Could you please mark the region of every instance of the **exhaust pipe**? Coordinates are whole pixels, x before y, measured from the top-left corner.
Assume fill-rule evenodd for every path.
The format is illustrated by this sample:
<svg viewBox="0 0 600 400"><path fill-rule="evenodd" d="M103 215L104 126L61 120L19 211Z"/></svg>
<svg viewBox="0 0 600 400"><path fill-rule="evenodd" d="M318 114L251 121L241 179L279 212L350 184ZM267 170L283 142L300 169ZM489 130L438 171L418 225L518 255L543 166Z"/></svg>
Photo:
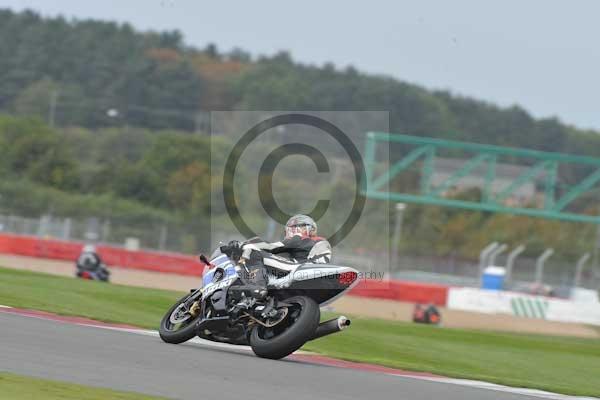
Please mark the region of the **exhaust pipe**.
<svg viewBox="0 0 600 400"><path fill-rule="evenodd" d="M338 332L348 327L351 323L350 319L344 316L341 316L337 318L327 321L320 323L311 339L312 340L334 333Z"/></svg>

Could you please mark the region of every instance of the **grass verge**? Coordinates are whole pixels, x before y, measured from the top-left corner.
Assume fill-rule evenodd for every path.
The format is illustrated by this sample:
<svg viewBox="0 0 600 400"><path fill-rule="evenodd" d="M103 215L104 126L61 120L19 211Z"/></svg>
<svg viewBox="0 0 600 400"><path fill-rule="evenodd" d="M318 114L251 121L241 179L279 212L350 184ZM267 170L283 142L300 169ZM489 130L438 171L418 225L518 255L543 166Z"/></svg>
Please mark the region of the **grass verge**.
<svg viewBox="0 0 600 400"><path fill-rule="evenodd" d="M176 292L110 284L94 281L75 279L40 273L0 268L0 304L20 308L26 308L52 312L63 315L83 316L101 321L124 323L152 329L157 329L163 313L183 294Z"/></svg>
<svg viewBox="0 0 600 400"><path fill-rule="evenodd" d="M128 392L123 392L55 381L28 377L0 372L0 399L21 400L35 399L56 400L103 400L107 399L118 400L158 400L163 398L149 396Z"/></svg>
<svg viewBox="0 0 600 400"><path fill-rule="evenodd" d="M514 386L535 388L568 394L600 396L600 340L488 332L470 330L452 329L370 319L355 318L351 328L338 335L333 335L308 343L303 349L346 360L372 363L418 371L426 371L447 376L482 380ZM61 314L82 316L104 321L125 323L147 328L156 329L162 315L182 293L107 284L61 277L38 273L0 268L0 304L16 307L37 309Z"/></svg>
<svg viewBox="0 0 600 400"><path fill-rule="evenodd" d="M446 376L487 381L517 387L527 387L574 395L600 396L600 340L519 334L444 328L398 322L353 318L353 324L348 330L338 335L333 335L305 344L304 349L343 359L384 365L404 369L430 372Z"/></svg>

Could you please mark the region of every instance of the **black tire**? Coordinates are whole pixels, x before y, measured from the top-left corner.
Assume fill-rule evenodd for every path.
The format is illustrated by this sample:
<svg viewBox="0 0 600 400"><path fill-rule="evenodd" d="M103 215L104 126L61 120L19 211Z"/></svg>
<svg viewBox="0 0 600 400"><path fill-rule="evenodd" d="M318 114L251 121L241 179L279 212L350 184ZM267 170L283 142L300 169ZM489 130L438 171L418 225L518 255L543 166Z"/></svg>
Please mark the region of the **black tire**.
<svg viewBox="0 0 600 400"><path fill-rule="evenodd" d="M183 303L188 299L190 295L186 295L175 303L163 317L160 324L159 331L159 335L162 340L167 343L178 344L188 341L197 335L196 328L196 323L200 316L193 318L183 328L176 330L169 329L171 315L179 305Z"/></svg>
<svg viewBox="0 0 600 400"><path fill-rule="evenodd" d="M320 317L320 310L318 304L311 298L304 296L298 296L284 300L285 302L299 305L301 309L300 314L292 325L281 333L269 339L265 339L261 337L265 329L261 326L254 327L251 332L249 341L253 351L259 357L271 359L280 359L294 352L304 345L313 335L319 323Z"/></svg>

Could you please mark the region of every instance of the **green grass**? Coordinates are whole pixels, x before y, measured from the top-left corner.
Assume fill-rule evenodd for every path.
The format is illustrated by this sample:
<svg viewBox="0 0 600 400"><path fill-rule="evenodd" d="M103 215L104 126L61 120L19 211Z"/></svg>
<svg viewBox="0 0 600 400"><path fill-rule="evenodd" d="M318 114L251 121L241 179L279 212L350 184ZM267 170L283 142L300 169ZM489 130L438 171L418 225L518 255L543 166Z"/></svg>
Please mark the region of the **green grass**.
<svg viewBox="0 0 600 400"><path fill-rule="evenodd" d="M304 349L343 359L365 362L418 371L427 371L447 376L477 379L509 385L535 388L570 394L600 396L600 340L462 330L369 319L353 318L352 327L340 334L333 335L308 343ZM84 316L99 320L126 323L148 328L156 328L163 314L182 293L121 286L0 268L0 304L51 311L61 314Z"/></svg>
<svg viewBox="0 0 600 400"><path fill-rule="evenodd" d="M107 399L116 400L157 400L162 398L143 395L135 393L116 391L73 384L41 379L27 377L0 372L0 399L15 400L35 400L39 399L52 400L103 400Z"/></svg>
<svg viewBox="0 0 600 400"><path fill-rule="evenodd" d="M0 305L4 305L21 308L27 308L52 312L63 315L70 315L81 316L103 321L124 323L152 329L157 329L163 313L174 304L177 299L184 295L181 293L162 290L133 287L86 280L74 279L40 273L0 268ZM190 286L194 284L194 279L200 279L191 277Z"/></svg>
<svg viewBox="0 0 600 400"><path fill-rule="evenodd" d="M481 380L519 387L527 387L569 394L600 396L600 340L490 332L443 328L407 323L354 318L352 326L341 334L329 336L306 344L303 349L342 359L372 363L410 370L430 372L446 376Z"/></svg>

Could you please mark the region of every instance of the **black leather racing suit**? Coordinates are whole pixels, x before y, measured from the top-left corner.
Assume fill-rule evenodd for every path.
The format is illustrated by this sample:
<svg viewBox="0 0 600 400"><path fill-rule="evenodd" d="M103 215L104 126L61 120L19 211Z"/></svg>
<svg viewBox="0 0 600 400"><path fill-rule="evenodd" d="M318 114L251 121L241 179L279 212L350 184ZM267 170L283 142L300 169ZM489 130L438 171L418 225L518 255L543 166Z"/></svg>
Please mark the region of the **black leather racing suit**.
<svg viewBox="0 0 600 400"><path fill-rule="evenodd" d="M307 262L320 263L329 263L332 255L330 244L324 238L313 236L311 237L298 235L281 241L272 243L266 242L259 238L254 238L247 241L241 245L242 259L246 260L244 264L245 268L244 279L248 285L254 288L266 288L268 280L267 272L276 276L282 272L276 265L286 261L290 265ZM270 255L277 255L285 259L278 258L278 260Z"/></svg>

